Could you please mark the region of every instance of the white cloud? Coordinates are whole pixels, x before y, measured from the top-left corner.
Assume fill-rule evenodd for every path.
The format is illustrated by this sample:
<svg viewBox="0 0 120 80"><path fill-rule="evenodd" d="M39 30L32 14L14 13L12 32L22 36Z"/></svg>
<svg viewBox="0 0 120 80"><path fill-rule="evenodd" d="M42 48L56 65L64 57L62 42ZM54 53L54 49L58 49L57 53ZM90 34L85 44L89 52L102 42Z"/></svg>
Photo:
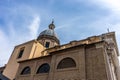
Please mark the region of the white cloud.
<svg viewBox="0 0 120 80"><path fill-rule="evenodd" d="M103 8L107 8L113 12L116 13L120 13L120 0L90 0L88 1L98 5Z"/></svg>
<svg viewBox="0 0 120 80"><path fill-rule="evenodd" d="M40 17L38 16L34 16L34 18L31 24L27 26L29 27L28 28L30 32L31 38L36 38L39 27L40 23Z"/></svg>
<svg viewBox="0 0 120 80"><path fill-rule="evenodd" d="M5 63L6 65L9 58L12 53L12 51L14 47L14 46L18 45L22 43L30 40L36 38L40 23L40 16L38 15L37 14L31 7L27 6L17 6L13 8L9 8L9 11L8 8L5 8L5 11L7 11L10 13L6 15L7 14L4 14L4 18L3 18L6 24L1 26L0 27L0 44L3 46L0 46L0 66L3 66Z"/></svg>
<svg viewBox="0 0 120 80"><path fill-rule="evenodd" d="M88 1L84 0L75 0L76 2L80 3L84 2L83 3L94 7L95 5L100 7L104 9L107 9L113 13L118 14L120 14L120 0L86 0Z"/></svg>
<svg viewBox="0 0 120 80"><path fill-rule="evenodd" d="M109 15L105 17L101 18L101 20L98 20L97 23L95 22L96 26L98 22L99 23L101 23L97 25L103 24L106 24L106 26L104 25L102 26L104 27L108 28L106 27L110 28L110 30L117 32L116 33L117 40L120 41L120 36L119 38L120 34L120 27L119 29L120 25L120 22L119 24L120 20L120 0L90 0L88 1L99 6L100 7L108 9L110 11L110 15ZM120 45L120 43L118 42L119 47Z"/></svg>
<svg viewBox="0 0 120 80"><path fill-rule="evenodd" d="M7 63L6 57L7 58L9 58L9 55L8 54L10 51L8 47L8 45L11 45L8 43L8 39L9 40L5 34L2 30L1 28L0 31L0 45L1 43L0 50L0 66L5 65L3 64Z"/></svg>
<svg viewBox="0 0 120 80"><path fill-rule="evenodd" d="M0 42L6 41L7 40L6 36L2 30L0 28Z"/></svg>
<svg viewBox="0 0 120 80"><path fill-rule="evenodd" d="M0 66L3 66L5 63L6 65L9 58L12 53L12 51L14 47L15 46L22 43L31 40L29 39L33 39L36 38L40 23L40 18L41 17L37 16L32 15L34 16L33 19L30 24L26 23L22 24L22 26L26 25L26 24L29 26L25 26L26 28L17 28L19 29L24 30L25 29L26 33L22 35L18 33L18 30L16 29L15 28L14 24L11 24L15 22L14 21L8 22L7 26L9 26L8 29L9 29L8 32L10 34L6 35L6 34L1 28L0 31L0 45L1 43L0 50ZM28 19L29 21L29 18ZM26 34L28 35L25 35Z"/></svg>

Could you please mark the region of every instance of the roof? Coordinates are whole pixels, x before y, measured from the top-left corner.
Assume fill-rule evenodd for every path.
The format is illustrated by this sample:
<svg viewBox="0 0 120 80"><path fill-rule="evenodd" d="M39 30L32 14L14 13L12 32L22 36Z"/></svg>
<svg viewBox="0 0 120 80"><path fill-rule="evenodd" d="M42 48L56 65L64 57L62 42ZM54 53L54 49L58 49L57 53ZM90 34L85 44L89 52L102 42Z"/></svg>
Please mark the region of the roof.
<svg viewBox="0 0 120 80"><path fill-rule="evenodd" d="M37 40L40 40L46 38L52 39L55 40L59 45L59 39L57 35L54 30L55 26L53 23L53 20L52 23L47 27L49 28L41 32L37 38Z"/></svg>
<svg viewBox="0 0 120 80"><path fill-rule="evenodd" d="M56 37L58 40L58 37L54 30L52 29L48 29L43 31L42 31L39 36L46 35Z"/></svg>
<svg viewBox="0 0 120 80"><path fill-rule="evenodd" d="M44 53L45 52L49 53L49 55L37 57L39 58L43 58L49 56L50 56L50 54L55 52L64 50L69 49L74 47L83 46L90 45L103 42L106 42L106 40L102 38L104 37L103 35L105 35L105 38L107 37L108 38L112 38L115 39L115 35L114 34L116 33L112 32L108 32L110 33L106 33L101 35L89 37L85 39L77 41L72 41L69 43L57 46L50 48L47 49L42 52ZM115 40L114 40L115 42L117 41ZM115 45L116 47L118 46L116 45ZM107 36L109 35L109 37L108 37ZM27 61L29 60L24 60ZM19 61L22 62L24 61ZM117 50L117 49L116 48L116 50ZM31 58L31 60L32 60L32 59Z"/></svg>

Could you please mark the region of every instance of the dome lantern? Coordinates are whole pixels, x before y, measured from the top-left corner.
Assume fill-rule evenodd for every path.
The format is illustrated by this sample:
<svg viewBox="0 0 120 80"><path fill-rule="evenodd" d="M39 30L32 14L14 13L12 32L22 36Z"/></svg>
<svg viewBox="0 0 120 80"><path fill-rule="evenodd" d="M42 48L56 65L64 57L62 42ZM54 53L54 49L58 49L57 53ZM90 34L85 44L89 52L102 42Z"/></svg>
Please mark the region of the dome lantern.
<svg viewBox="0 0 120 80"><path fill-rule="evenodd" d="M52 22L49 26L49 30L50 29L54 30L55 27L53 19Z"/></svg>

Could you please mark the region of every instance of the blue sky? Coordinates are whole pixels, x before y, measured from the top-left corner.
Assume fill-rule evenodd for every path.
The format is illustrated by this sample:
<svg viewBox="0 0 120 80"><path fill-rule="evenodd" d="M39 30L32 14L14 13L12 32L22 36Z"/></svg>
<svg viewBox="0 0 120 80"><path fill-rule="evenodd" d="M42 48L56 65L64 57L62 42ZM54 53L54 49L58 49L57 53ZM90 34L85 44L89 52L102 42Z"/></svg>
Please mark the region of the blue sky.
<svg viewBox="0 0 120 80"><path fill-rule="evenodd" d="M0 66L6 64L14 48L14 46L33 39L36 39L40 32L48 28L48 26L51 22L53 18L56 26L55 30L59 37L62 45L63 44L67 43L70 41L74 40L78 40L86 38L90 36L98 35L104 33L106 34L108 27L110 31L115 31L117 40L118 46L120 45L120 19L120 1L118 0L0 0L0 45L1 43L0 50Z"/></svg>

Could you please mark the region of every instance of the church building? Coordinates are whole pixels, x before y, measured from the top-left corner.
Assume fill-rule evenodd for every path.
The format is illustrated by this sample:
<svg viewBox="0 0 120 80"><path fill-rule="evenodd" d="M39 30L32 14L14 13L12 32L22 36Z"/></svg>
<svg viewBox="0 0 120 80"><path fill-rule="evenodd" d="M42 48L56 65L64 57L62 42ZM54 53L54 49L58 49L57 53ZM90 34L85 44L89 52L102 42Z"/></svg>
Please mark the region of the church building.
<svg viewBox="0 0 120 80"><path fill-rule="evenodd" d="M96 36L92 36L85 39L72 41L68 43L60 45L60 40L55 32L55 26L53 20L52 23L47 27L49 28L41 32L37 38L37 39L26 42L15 46L15 47L12 53L8 62L5 66L0 68L1 75L8 78L8 80L120 80L120 68L118 59L119 53L115 35L115 32L110 32L102 34ZM4 80L5 79L0 79L0 80Z"/></svg>

